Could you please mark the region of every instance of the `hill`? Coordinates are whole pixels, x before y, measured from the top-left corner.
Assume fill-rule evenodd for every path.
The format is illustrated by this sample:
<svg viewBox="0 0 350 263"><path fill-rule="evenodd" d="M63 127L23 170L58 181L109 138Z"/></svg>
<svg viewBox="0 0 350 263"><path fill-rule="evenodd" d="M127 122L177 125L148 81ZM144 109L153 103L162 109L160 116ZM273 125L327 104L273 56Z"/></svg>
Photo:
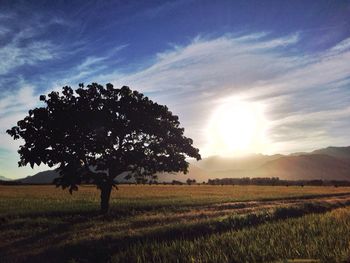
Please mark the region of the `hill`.
<svg viewBox="0 0 350 263"><path fill-rule="evenodd" d="M305 154L307 155L291 156L284 156L268 162L257 168L253 169L230 170L211 172L211 178L230 178L253 177L278 177L285 180L312 180L316 179L329 180L350 180L350 160L335 157L323 154Z"/></svg>
<svg viewBox="0 0 350 263"><path fill-rule="evenodd" d="M186 182L187 178L194 179L199 183L206 182L211 178L210 176L210 172L208 172L203 169L196 166L192 164L190 164L188 173L187 174L179 173L159 173L158 176L158 181L161 182L171 182L174 180L182 182Z"/></svg>
<svg viewBox="0 0 350 263"><path fill-rule="evenodd" d="M174 180L184 182L189 178L194 179L198 182L208 181L208 179L223 178L260 177L278 177L285 180L312 180L316 179L329 180L350 180L350 147L329 147L322 149L316 150L310 153L298 153L287 155L270 155L254 154L236 158L213 156L206 158L198 162L190 161L189 171L187 174L179 173L158 173L158 182L170 182ZM59 175L54 171L44 171L20 180L24 184L49 184ZM126 182L121 175L116 179L121 182Z"/></svg>
<svg viewBox="0 0 350 263"><path fill-rule="evenodd" d="M0 175L0 181L10 181L13 179L10 179Z"/></svg>
<svg viewBox="0 0 350 263"><path fill-rule="evenodd" d="M47 170L47 171L40 172L32 176L28 176L22 179L16 180L19 181L25 184L52 184L54 179L58 177L58 173L55 171L51 170Z"/></svg>
<svg viewBox="0 0 350 263"><path fill-rule="evenodd" d="M335 158L339 158L350 159L350 146L346 147L328 147L326 148L313 151L311 154L323 154L335 157Z"/></svg>
<svg viewBox="0 0 350 263"><path fill-rule="evenodd" d="M241 170L252 169L257 168L264 164L268 162L279 158L283 156L279 154L273 155L254 154L250 154L242 157L230 157L212 156L205 158L198 162L193 162L192 164L204 170L209 172L218 171L237 170Z"/></svg>
<svg viewBox="0 0 350 263"><path fill-rule="evenodd" d="M300 180L304 179L309 180L317 179L330 180L350 180L350 160L347 160L338 158L324 154L308 154L310 155L290 156L282 157L276 160L267 163L255 171L256 176L269 177L278 177L282 179L293 180Z"/></svg>

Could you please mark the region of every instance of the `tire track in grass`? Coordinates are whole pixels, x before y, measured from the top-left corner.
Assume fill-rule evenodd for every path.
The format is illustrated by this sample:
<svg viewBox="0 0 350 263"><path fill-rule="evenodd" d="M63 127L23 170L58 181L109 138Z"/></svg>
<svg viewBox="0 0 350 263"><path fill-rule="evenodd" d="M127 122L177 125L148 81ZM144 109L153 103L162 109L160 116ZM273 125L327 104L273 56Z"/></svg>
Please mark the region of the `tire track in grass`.
<svg viewBox="0 0 350 263"><path fill-rule="evenodd" d="M66 245L49 249L37 255L33 255L28 262L36 262L53 254L57 255L60 261L78 257L83 261L92 259L95 262L103 262L108 260L108 255L124 250L135 244L146 244L152 242L159 242L179 240L193 240L199 237L204 237L212 234L216 234L258 226L268 222L272 222L289 218L295 218L314 213L323 213L341 207L350 206L350 196L346 197L344 196L339 198L323 198L310 199L309 202L289 203L287 205L272 208L265 210L259 210L257 209L252 212L240 214L235 214L224 217L215 218L198 222L190 222L186 224L176 224L164 225L147 232L137 232L132 236L126 236L115 238L109 235L97 240L84 240L78 243ZM95 254L105 256L96 258Z"/></svg>

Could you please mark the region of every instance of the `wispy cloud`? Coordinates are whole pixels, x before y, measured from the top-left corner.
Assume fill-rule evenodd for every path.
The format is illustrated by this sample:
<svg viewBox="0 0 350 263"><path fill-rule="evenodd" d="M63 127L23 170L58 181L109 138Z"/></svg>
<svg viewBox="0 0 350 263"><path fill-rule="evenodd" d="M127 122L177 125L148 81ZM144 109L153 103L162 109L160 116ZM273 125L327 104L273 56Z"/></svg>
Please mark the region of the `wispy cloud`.
<svg viewBox="0 0 350 263"><path fill-rule="evenodd" d="M261 41L248 41L249 35L245 41L242 37L233 38L224 36L216 39L207 40L205 39L196 39L187 46L178 46L171 50L157 54L157 58L154 64L147 68L139 72L125 76L118 75L116 82L132 83L133 85L149 91L160 90L170 90L177 88L180 90L185 90L190 87L197 91L202 89L207 90L214 88L221 88L222 84L234 86L237 91L242 84L269 79L279 72L283 71L293 66L294 58L282 56L278 49L286 48L295 42L297 37L293 35L288 37ZM273 50L277 48L276 52L268 53ZM276 61L280 64L276 67ZM113 76L103 76L108 78Z"/></svg>
<svg viewBox="0 0 350 263"><path fill-rule="evenodd" d="M346 106L350 98L349 86L350 82L350 52L347 48L348 38L330 49L314 54L297 54L293 48L300 40L300 36L296 34L280 38L269 38L267 34L254 34L239 37L225 36L214 39L207 39L197 38L187 46L176 46L171 50L157 54L154 64L140 71L133 74L124 75L117 72L107 75L102 75L101 79L109 80L113 78L113 74L117 76L113 82L119 85L127 84L133 87L150 93L169 105L180 116L189 135L201 146L205 144L205 125L212 110L227 96L236 96L253 101L258 101L266 105L266 113L271 121L271 126L269 131L272 141L271 148L265 152L277 151L286 152L302 150L306 147L313 148L334 144L336 145L348 143L345 134L350 131L350 115L340 113L347 112ZM335 136L335 132L341 123L342 136ZM305 145L300 137L307 138L309 144ZM281 138L286 142L282 147ZM314 117L313 125L308 125ZM280 97L283 102L277 103ZM282 121L289 118L289 122ZM337 123L333 120L338 117Z"/></svg>
<svg viewBox="0 0 350 263"><path fill-rule="evenodd" d="M44 41L40 41L31 43L22 48L18 42L12 42L3 47L0 47L0 75L3 75L16 68L23 65L33 65L41 61L52 59L55 55L55 51L54 47L50 42Z"/></svg>
<svg viewBox="0 0 350 263"><path fill-rule="evenodd" d="M347 140L350 129L350 114L348 104L350 100L350 52L347 39L326 50L310 54L298 54L294 48L303 40L298 33L280 37L272 37L268 32L243 35L232 35L228 34L218 38L209 38L198 37L186 45L173 46L168 50L158 53L144 66L138 64L138 70L126 73L122 70L114 71L110 66L112 54L116 54L126 46L121 45L116 51L99 56L89 56L67 69L66 76L60 80L50 79L47 86L52 90L67 84L73 85L83 81L96 81L102 83L112 82L117 86L128 85L145 93L158 102L167 104L172 111L180 116L181 123L186 129L186 134L194 139L197 147L203 147L206 143L206 126L212 111L229 97L238 97L244 100L258 102L265 106L265 114L270 123L268 132L271 144L265 153L286 152L310 150L321 146L348 144ZM32 86L28 86L13 94L5 94L0 102L0 111L7 113L0 116L0 121L3 129L25 114L28 109L35 106L37 102L37 95L45 91L38 91ZM0 141L4 148L14 151L14 147L7 135L0 134Z"/></svg>
<svg viewBox="0 0 350 263"><path fill-rule="evenodd" d="M15 125L16 125L16 122L22 118L24 118L28 111L30 109L38 105L39 100L35 92L35 87L28 85L23 85L20 89L14 92L10 92L3 94L3 96L0 100L0 144L2 148L14 149L12 142L5 133L5 131Z"/></svg>
<svg viewBox="0 0 350 263"><path fill-rule="evenodd" d="M350 38L348 38L342 41L332 48L331 49L330 51L333 53L333 51L336 55L338 52L342 52L350 49Z"/></svg>
<svg viewBox="0 0 350 263"><path fill-rule="evenodd" d="M52 20L47 21L47 23L43 24L36 20L30 22L30 24L21 26L11 26L17 18L14 14L8 14L8 16L4 17L0 20L6 19L7 21L0 26L0 35L4 35L4 41L0 45L0 75L4 75L21 66L26 65L33 65L39 62L52 59L58 56L59 52L58 47L48 40L41 39L40 35L46 32L49 28L49 26L56 22Z"/></svg>

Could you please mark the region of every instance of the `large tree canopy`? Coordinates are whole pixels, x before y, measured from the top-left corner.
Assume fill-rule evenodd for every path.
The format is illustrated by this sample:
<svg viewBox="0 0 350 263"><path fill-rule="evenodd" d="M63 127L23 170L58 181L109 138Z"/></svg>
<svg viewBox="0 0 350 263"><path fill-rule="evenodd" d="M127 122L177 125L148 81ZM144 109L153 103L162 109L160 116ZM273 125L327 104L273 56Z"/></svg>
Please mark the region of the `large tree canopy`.
<svg viewBox="0 0 350 263"><path fill-rule="evenodd" d="M26 143L19 148L20 159L19 166L45 164L51 167L57 166L60 176L55 182L57 186L68 187L71 193L81 182L90 182L96 184L101 191L101 208L103 212L107 212L110 193L116 177L122 174L129 176L151 176L158 172L187 172L188 167L187 156L200 160L199 150L192 146L193 142L190 138L185 137L177 116L173 115L166 106L157 104L144 95L125 86L120 89L115 89L111 83L105 87L96 83L85 86L81 83L75 91L70 87L63 87L61 93L52 91L47 97L41 94L40 99L46 106L30 110L28 116L18 122L16 126L6 131L15 139L23 138Z"/></svg>

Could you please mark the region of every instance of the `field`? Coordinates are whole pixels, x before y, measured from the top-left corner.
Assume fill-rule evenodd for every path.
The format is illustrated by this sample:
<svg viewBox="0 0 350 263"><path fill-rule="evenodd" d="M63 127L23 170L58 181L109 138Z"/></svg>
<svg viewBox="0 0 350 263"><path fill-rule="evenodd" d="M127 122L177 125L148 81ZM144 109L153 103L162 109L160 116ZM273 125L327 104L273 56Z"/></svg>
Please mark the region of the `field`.
<svg viewBox="0 0 350 263"><path fill-rule="evenodd" d="M94 186L83 186L71 196L68 192L51 186L0 186L0 262L284 262L288 260L314 260L310 262L347 262L350 257L350 188L341 187L223 186L196 185L190 186L152 185L121 185L117 191L113 191L110 214L106 216L99 215L99 193Z"/></svg>

